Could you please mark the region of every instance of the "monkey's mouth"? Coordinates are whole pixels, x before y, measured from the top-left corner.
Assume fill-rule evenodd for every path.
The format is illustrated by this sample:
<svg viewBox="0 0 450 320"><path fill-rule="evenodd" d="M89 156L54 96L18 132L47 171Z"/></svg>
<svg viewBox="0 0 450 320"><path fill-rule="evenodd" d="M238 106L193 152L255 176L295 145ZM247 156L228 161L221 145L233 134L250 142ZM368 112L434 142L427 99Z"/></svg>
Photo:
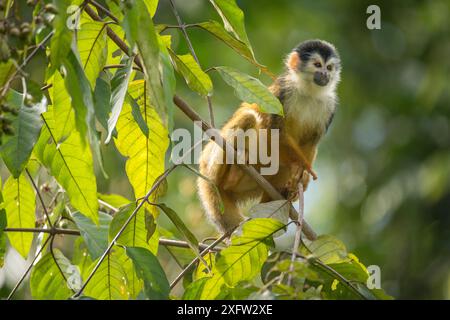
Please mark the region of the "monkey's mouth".
<svg viewBox="0 0 450 320"><path fill-rule="evenodd" d="M314 83L322 87L327 85L329 81L329 77L326 73L320 72L315 72L314 75Z"/></svg>

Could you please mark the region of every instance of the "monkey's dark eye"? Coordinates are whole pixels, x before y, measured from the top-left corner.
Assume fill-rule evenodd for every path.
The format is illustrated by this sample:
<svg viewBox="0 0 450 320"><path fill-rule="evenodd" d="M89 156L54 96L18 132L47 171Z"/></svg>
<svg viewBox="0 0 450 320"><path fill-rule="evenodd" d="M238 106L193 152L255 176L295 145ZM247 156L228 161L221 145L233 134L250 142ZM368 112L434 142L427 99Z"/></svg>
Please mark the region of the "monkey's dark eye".
<svg viewBox="0 0 450 320"><path fill-rule="evenodd" d="M315 62L314 65L315 67L320 68L322 66L320 62Z"/></svg>
<svg viewBox="0 0 450 320"><path fill-rule="evenodd" d="M333 67L332 65L328 65L327 68L328 71L330 71L334 68Z"/></svg>

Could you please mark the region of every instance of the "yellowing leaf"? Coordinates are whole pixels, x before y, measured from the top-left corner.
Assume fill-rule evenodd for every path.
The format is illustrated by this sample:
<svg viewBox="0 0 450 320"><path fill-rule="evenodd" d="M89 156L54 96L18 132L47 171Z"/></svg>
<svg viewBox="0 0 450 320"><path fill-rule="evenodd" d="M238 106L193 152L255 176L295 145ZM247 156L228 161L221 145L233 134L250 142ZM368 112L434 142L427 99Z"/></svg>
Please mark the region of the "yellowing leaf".
<svg viewBox="0 0 450 320"><path fill-rule="evenodd" d="M90 21L82 24L77 34L77 44L81 62L87 78L92 88L94 88L97 77L102 70L106 62L107 56L107 43L106 24L95 21Z"/></svg>
<svg viewBox="0 0 450 320"><path fill-rule="evenodd" d="M4 207L7 217L7 226L10 228L31 228L35 227L35 193L30 183L22 173L18 179L14 179L11 175L5 183L3 189ZM33 233L29 232L9 232L7 234L11 244L25 259L29 252L33 238Z"/></svg>
<svg viewBox="0 0 450 320"><path fill-rule="evenodd" d="M126 100L117 123L116 128L118 135L114 140L117 148L122 155L128 158L126 162L126 173L133 188L136 199L144 197L153 185L155 181L164 171L164 166L165 154L169 143L167 130L156 112L149 103L148 95L146 92L147 88L144 80L138 80L132 82L129 87L129 93L139 106L142 117L149 128L149 132L148 137L142 133L132 114L132 108ZM155 211L153 207L146 205L149 210Z"/></svg>
<svg viewBox="0 0 450 320"><path fill-rule="evenodd" d="M85 143L83 143L83 139L78 131L73 130L69 137L63 142L57 146L54 140L53 135L55 124L53 117L53 111L51 107L44 115L43 113L44 123L40 137L35 147L34 151L37 158L50 172L50 173L66 191L69 197L71 204L83 214L90 218L97 224L98 222L98 208L96 178L94 173L92 155L89 146Z"/></svg>

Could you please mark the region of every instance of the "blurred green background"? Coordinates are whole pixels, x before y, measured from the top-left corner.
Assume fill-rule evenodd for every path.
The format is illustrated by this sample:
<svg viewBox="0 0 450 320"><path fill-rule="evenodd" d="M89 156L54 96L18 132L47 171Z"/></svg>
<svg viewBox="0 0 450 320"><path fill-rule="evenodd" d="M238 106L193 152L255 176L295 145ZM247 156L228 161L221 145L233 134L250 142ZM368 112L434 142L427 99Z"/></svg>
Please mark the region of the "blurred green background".
<svg viewBox="0 0 450 320"><path fill-rule="evenodd" d="M276 74L282 73L284 56L301 41L318 38L332 42L339 50L343 64L342 81L338 89L340 103L333 124L320 146L315 168L320 178L311 184L306 194L306 219L318 233L328 233L340 238L351 252L355 253L365 265L378 265L381 269L382 288L398 299L450 299L450 96L449 92L450 50L450 2L445 0L423 1L354 1L244 0L236 2L244 10L247 32L258 60ZM168 178L168 193L161 200L177 211L199 239L213 235L217 233L206 221L196 194L195 175L183 168L179 168ZM202 30L188 30L203 69L220 65L231 66L259 78L269 86L271 79L258 73L257 69L226 46ZM112 145L104 149L109 180L98 177L99 191L132 196L132 191L124 172L124 161ZM212 98L217 126L222 125L238 106L240 101L213 71L214 93ZM177 0L176 4L185 23L201 22L210 19L221 21L207 0ZM5 271L0 272L1 296L9 290L27 264L10 250ZM205 100L188 90L183 79L177 78L177 92L207 120L208 116ZM376 3L381 7L382 30L367 30L366 25L366 7ZM155 19L155 23L176 24L167 1L161 0ZM161 247L160 254L170 280L181 270L167 251ZM178 30L168 30L165 34L172 34L173 49L180 54L189 53L186 44ZM175 110L175 126L193 130L193 125L184 114ZM185 250L173 250L182 264L190 259ZM161 214L160 224L176 233ZM27 297L25 288L21 293Z"/></svg>

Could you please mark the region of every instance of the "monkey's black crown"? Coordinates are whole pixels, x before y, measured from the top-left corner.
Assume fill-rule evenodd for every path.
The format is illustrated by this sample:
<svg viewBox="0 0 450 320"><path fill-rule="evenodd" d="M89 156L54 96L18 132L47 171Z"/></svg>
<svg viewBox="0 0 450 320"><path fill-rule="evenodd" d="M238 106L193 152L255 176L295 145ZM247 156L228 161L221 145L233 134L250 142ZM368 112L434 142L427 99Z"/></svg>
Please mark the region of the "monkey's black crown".
<svg viewBox="0 0 450 320"><path fill-rule="evenodd" d="M326 61L332 57L340 58L335 48L330 44L324 41L320 40L308 40L299 44L294 50L298 53L300 58L303 62L307 62L310 58L311 54L316 53L320 54L322 58Z"/></svg>

